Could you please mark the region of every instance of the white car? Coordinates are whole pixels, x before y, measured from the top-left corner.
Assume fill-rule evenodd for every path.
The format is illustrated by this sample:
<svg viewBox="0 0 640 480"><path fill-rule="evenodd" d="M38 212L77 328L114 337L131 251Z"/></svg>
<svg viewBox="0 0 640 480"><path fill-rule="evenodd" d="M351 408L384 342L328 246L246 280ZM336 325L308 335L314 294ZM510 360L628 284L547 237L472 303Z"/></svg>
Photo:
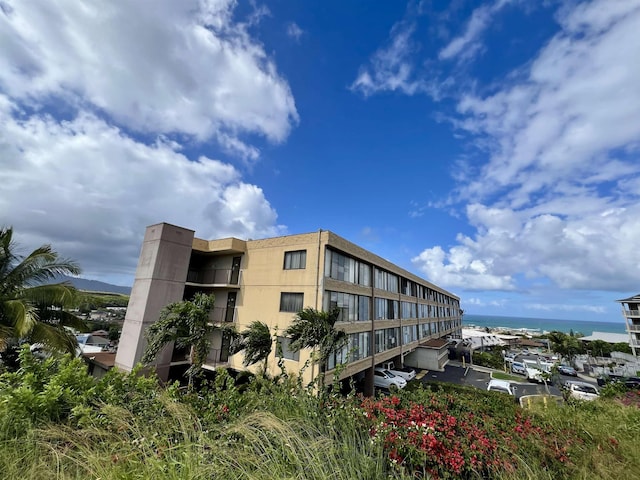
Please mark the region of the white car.
<svg viewBox="0 0 640 480"><path fill-rule="evenodd" d="M400 367L396 368L392 362L388 363L383 365L383 369L390 372L394 375L404 378L408 382L415 378L416 374L415 370L409 367Z"/></svg>
<svg viewBox="0 0 640 480"><path fill-rule="evenodd" d="M565 384L565 386L567 389L569 396L581 400L594 400L599 397L599 393L596 387L588 383L582 382L574 382L570 381Z"/></svg>
<svg viewBox="0 0 640 480"><path fill-rule="evenodd" d="M525 368L526 372L525 374L528 381L533 381L543 383L544 379L545 372L537 368L530 365L525 364Z"/></svg>
<svg viewBox="0 0 640 480"><path fill-rule="evenodd" d="M374 371L374 386L380 388L388 390L398 389L402 389L406 387L407 383L405 379L399 376L395 375L389 371L385 369L381 368L376 368Z"/></svg>
<svg viewBox="0 0 640 480"><path fill-rule="evenodd" d="M511 372L519 374L526 375L526 369L524 364L520 362L513 362L511 365Z"/></svg>
<svg viewBox="0 0 640 480"><path fill-rule="evenodd" d="M505 380L491 379L487 385L487 391L495 391L508 394L514 396L515 394L516 387L512 386L511 383Z"/></svg>

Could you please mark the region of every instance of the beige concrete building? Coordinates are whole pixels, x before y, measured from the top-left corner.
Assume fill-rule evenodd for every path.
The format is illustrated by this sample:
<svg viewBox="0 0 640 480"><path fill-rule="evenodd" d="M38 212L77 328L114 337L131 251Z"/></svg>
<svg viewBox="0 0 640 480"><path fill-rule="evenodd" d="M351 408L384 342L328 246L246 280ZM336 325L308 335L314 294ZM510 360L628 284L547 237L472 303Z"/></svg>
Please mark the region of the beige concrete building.
<svg viewBox="0 0 640 480"><path fill-rule="evenodd" d="M116 366L129 372L140 359L145 347L144 330L157 319L161 309L168 303L190 298L199 291L215 294L215 307L210 316L213 323L233 323L240 332L253 321L258 320L268 324L281 349L274 348L267 365L270 373L279 373L277 351L281 350L283 363L288 372L298 373L310 356L310 351L291 352L283 333L299 310L306 307L327 311L335 307L341 308L341 321L336 325L348 334L349 344L331 358L327 367L330 372L338 364L346 364L342 377L355 376L372 386L374 366L391 359L400 366L405 356L427 340L450 337L460 338L462 314L458 297L350 242L329 231L323 231L258 240L242 240L235 238L208 240L195 238L192 230L163 223L147 227L116 360ZM224 366L242 371L242 353L230 356L226 339L216 332L205 369ZM186 361L185 353L168 348L158 357L157 370L161 378L166 378L170 367ZM317 372L316 366L303 369L304 381L311 380Z"/></svg>
<svg viewBox="0 0 640 480"><path fill-rule="evenodd" d="M626 327L629 337L629 342L632 349L633 355L637 357L640 352L640 294L639 294L629 298L616 301L622 304L622 314L625 320Z"/></svg>

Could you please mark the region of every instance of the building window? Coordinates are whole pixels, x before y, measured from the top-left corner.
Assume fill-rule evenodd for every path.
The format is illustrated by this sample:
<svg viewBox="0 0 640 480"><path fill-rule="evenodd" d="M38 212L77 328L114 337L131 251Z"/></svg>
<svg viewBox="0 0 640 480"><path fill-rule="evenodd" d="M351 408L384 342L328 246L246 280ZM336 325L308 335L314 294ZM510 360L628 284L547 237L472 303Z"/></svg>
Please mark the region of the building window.
<svg viewBox="0 0 640 480"><path fill-rule="evenodd" d="M279 336L277 339L278 341L277 355L282 358L295 361L299 361L299 351L292 351L290 348L291 339L284 337Z"/></svg>
<svg viewBox="0 0 640 480"><path fill-rule="evenodd" d="M399 285L398 286L399 280L398 276L386 271L376 268L375 269L374 286L379 289L388 291L394 293L398 293Z"/></svg>
<svg viewBox="0 0 640 480"><path fill-rule="evenodd" d="M355 259L332 250L327 249L325 257L325 276L338 280L360 285L367 286L371 286L371 271L370 266Z"/></svg>
<svg viewBox="0 0 640 480"><path fill-rule="evenodd" d="M334 352L328 357L327 369L330 370L334 369L338 365L353 362L367 357L371 355L371 347L370 343L371 337L371 332L361 332L361 333L348 334L348 342L339 350Z"/></svg>
<svg viewBox="0 0 640 480"><path fill-rule="evenodd" d="M370 297L351 294L341 292L327 291L324 300L324 310L330 311L338 307L341 311L338 321L343 322L366 321L370 321Z"/></svg>
<svg viewBox="0 0 640 480"><path fill-rule="evenodd" d="M283 312L298 312L303 309L304 295L303 293L299 293L281 292L280 311Z"/></svg>
<svg viewBox="0 0 640 480"><path fill-rule="evenodd" d="M284 259L284 270L295 269L306 269L306 250L295 251L285 252Z"/></svg>
<svg viewBox="0 0 640 480"><path fill-rule="evenodd" d="M400 328L390 328L388 329L375 330L375 352L378 353L395 348L395 347L399 346L399 336Z"/></svg>

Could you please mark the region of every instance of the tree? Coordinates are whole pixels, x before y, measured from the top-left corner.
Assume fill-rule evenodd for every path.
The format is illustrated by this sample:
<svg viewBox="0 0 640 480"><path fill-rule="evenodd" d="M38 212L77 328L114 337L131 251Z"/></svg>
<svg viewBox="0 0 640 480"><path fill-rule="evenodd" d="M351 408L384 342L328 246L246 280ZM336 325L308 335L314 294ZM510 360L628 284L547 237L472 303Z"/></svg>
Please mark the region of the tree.
<svg viewBox="0 0 640 480"><path fill-rule="evenodd" d="M612 352L619 352L623 353L632 354L632 350L629 344L629 343L624 342L614 343L611 349Z"/></svg>
<svg viewBox="0 0 640 480"><path fill-rule="evenodd" d="M332 309L329 313L311 308L305 308L297 314L292 323L284 332L291 340L289 347L292 351L298 351L304 348L318 349L313 361L320 364L320 372L321 388L324 387L324 376L327 362L333 352L341 348L347 343L348 337L344 331L335 329L335 325L341 312L339 308Z"/></svg>
<svg viewBox="0 0 640 480"><path fill-rule="evenodd" d="M588 343L588 347L594 357L609 357L611 353L612 349L612 345L602 340L594 340Z"/></svg>
<svg viewBox="0 0 640 480"><path fill-rule="evenodd" d="M234 351L244 350L244 356L243 365L247 367L261 361L264 361L263 370L265 374L267 370L267 360L272 350L273 340L268 325L259 321L253 321L247 329L240 333L241 339L241 345Z"/></svg>
<svg viewBox="0 0 640 480"><path fill-rule="evenodd" d="M0 228L0 351L4 348L9 339L26 340L35 343L41 343L50 348L61 351L75 352L77 345L76 337L65 330L64 325L84 329L84 324L79 318L64 309L73 303L76 291L72 285L65 282L52 284L47 282L54 280L60 275L76 275L80 273L80 267L71 260L62 258L48 245L41 246L25 257L18 255L15 251L16 246L12 240L13 228Z"/></svg>
<svg viewBox="0 0 640 480"><path fill-rule="evenodd" d="M209 354L211 343L211 336L216 329L222 330L223 335L233 334L235 330L231 326L219 327L210 323L209 315L214 306L215 298L213 294L196 293L192 300L187 300L171 303L162 309L158 321L152 324L147 330L146 335L148 343L142 358L142 363L147 365L153 362L161 350L170 342L174 342L176 347L181 348L190 347L190 366L185 374L189 380L189 387L193 387L193 381L199 373Z"/></svg>
<svg viewBox="0 0 640 480"><path fill-rule="evenodd" d="M573 363L574 360L577 354L584 352L584 345L579 339L574 336L568 335L562 332L557 331L553 331L548 334L548 338L550 342L551 349L555 352L566 358L569 363Z"/></svg>

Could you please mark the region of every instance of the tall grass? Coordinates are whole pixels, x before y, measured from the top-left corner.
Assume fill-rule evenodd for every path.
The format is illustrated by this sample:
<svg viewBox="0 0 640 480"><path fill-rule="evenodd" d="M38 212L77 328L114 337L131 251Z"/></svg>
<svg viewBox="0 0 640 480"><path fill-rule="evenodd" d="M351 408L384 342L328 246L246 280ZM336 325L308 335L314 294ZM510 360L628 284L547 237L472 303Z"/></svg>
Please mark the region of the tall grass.
<svg viewBox="0 0 640 480"><path fill-rule="evenodd" d="M396 463L390 460L390 444L370 439L371 420L359 399L313 395L292 380L257 379L239 389L224 371L197 393L185 394L175 387L161 389L153 379L115 372L97 382L88 376L83 364L68 361L39 363L25 360L19 373L0 375L0 480L109 480L146 479L269 480L273 479L348 480L407 479L421 465ZM534 405L529 413L522 410L507 397L453 385L443 384L400 392L399 409L412 405L467 420L469 434L483 428L498 446L492 458L507 457L514 461L499 463L510 471L465 470L467 478L482 478L483 473L502 480L540 480L583 479L624 480L640 479L640 408L605 399L562 405ZM524 437L516 438L514 417L532 421ZM467 452L474 448L472 443L449 443ZM456 478L450 472L438 470L444 478ZM390 408L385 418L391 419L395 411ZM407 434L418 432L408 424ZM418 457L427 463L434 457Z"/></svg>
<svg viewBox="0 0 640 480"><path fill-rule="evenodd" d="M152 423L143 421L122 407L105 406L101 413L110 420L76 429L57 425L31 432L23 438L6 441L0 449L0 469L3 479L63 480L92 479L111 480L134 479L233 479L244 480L300 479L323 480L402 478L398 475L388 475L385 457L379 447L372 446L366 433L357 431L352 423L339 431L312 418L303 417L283 419L267 411L258 411L213 429L205 429L187 406L169 398L162 398L166 414Z"/></svg>

